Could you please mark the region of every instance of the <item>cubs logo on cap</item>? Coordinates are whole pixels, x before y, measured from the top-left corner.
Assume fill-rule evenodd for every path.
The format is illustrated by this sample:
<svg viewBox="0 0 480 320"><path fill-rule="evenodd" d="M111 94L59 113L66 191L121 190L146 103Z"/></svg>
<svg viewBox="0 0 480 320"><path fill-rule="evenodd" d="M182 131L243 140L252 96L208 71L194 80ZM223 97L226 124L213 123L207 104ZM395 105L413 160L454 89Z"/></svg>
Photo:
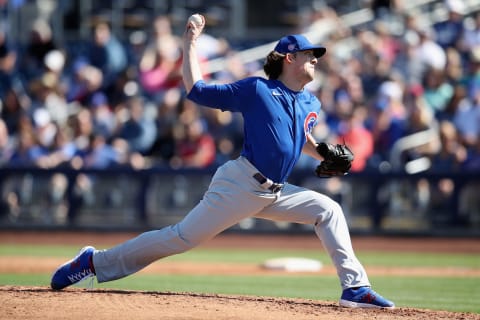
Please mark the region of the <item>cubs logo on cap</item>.
<svg viewBox="0 0 480 320"><path fill-rule="evenodd" d="M296 35L289 35L284 37L280 39L276 46L274 50L282 54L293 53L301 51L313 50L315 58L318 58L322 56L326 53L326 48L322 46L316 46L311 43L305 36L298 34Z"/></svg>

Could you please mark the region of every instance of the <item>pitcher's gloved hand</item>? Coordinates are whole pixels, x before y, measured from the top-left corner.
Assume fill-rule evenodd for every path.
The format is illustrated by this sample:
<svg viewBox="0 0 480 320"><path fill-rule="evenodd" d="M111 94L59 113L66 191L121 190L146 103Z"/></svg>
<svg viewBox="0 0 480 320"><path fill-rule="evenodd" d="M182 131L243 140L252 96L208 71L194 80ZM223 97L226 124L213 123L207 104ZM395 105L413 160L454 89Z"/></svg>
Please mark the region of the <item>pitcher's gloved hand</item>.
<svg viewBox="0 0 480 320"><path fill-rule="evenodd" d="M322 143L317 144L316 151L325 159L316 168L315 172L318 177L327 178L337 176L342 176L347 175L351 167L351 164L354 158L353 152L344 144L342 145L338 144L334 145L329 143L322 142Z"/></svg>

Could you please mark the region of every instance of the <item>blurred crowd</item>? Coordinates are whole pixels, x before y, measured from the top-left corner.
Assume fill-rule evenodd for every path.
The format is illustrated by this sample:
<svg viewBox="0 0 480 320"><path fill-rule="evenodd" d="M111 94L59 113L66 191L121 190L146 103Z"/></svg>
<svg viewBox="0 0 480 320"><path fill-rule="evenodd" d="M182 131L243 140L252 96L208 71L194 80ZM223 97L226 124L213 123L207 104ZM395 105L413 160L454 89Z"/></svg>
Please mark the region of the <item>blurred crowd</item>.
<svg viewBox="0 0 480 320"><path fill-rule="evenodd" d="M181 34L174 34L169 16L158 16L151 23L151 29L131 33L128 43L119 40L105 20L93 25L91 38L84 45L71 48L55 42L50 22L39 18L33 23L27 44L21 48L9 35L4 25L0 30L0 166L53 168L57 167L82 168L132 167L138 169L153 167L188 168L204 168L217 165L240 154L243 138L242 120L239 115L199 106L186 99L181 76ZM440 2L448 16L440 22L424 21L420 12L408 12L399 3L372 7L375 19L359 28L352 28L345 25L332 8L325 6L312 11L291 33L314 31L320 21L330 21L336 25L324 43L329 53L318 62L318 79L307 87L322 101L322 123L315 128L316 139L349 144L356 156L352 171L377 170L390 161L392 149L400 138L428 130L434 133L428 140L401 154L401 164L424 157L430 160L426 169L434 171L480 170L480 12L467 12L462 0ZM249 76L262 76L262 60L246 64L239 60L238 51L225 39L211 36L207 28L198 45L207 81L219 83L231 82ZM208 73L208 60L221 57L227 62L221 72ZM313 161L302 157L298 167L313 168Z"/></svg>

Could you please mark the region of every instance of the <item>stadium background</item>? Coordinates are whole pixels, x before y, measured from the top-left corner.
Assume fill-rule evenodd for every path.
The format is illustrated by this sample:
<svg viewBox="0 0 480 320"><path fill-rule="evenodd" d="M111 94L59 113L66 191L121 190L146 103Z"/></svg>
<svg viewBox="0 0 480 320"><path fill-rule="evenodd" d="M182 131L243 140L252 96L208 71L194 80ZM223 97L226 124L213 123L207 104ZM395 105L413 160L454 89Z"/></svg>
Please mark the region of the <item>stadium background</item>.
<svg viewBox="0 0 480 320"><path fill-rule="evenodd" d="M320 63L318 80L309 87L323 102L325 124L316 129L317 138L333 142L345 139L357 155L352 174L344 179L321 180L313 177L311 160L302 158L290 182L300 184L331 195L343 205L353 233L376 233L448 235L479 235L480 206L477 194L479 179L479 155L478 86L479 44L466 36L480 32L479 5L472 1L412 1L407 4L385 1L261 1L33 1L17 0L1 2L2 63L0 95L2 99L1 118L2 137L0 158L1 224L3 228L144 229L163 226L177 221L198 202L215 167L238 154L242 140L241 121L234 115L208 110L185 101L178 69L181 53L177 42L189 13L200 12L207 16L206 34L201 46L206 77L211 81L233 81L243 76L260 74L262 60L280 34L300 32L329 47L329 55ZM246 220L231 229L243 232L311 232L311 227ZM416 49L427 52L427 58L408 53ZM425 76L430 74L442 80L434 84ZM419 49L423 42L435 49Z"/></svg>
<svg viewBox="0 0 480 320"><path fill-rule="evenodd" d="M127 0L110 1L0 0L0 293L3 303L0 319L62 318L67 311L71 318L123 319L159 317L167 318L266 319L280 318L311 319L431 319L478 319L478 242L480 234L480 158L478 81L480 25L478 1L304 1L300 0L266 1L173 1ZM400 308L392 313L340 310L332 300L338 297L330 267L312 276L322 286L332 282L332 288L304 286L317 297L315 301L299 299L208 294L204 291L231 293L232 287L211 288L210 280L219 275L223 283L260 283L279 276L268 295L282 295L286 283L302 284L304 275L272 274L251 265L233 269L237 252L271 255L286 249L315 256L324 254L310 227L246 219L186 258L183 264L160 264L117 285L117 289L50 291L47 287L51 270L85 243L111 246L140 232L177 222L199 201L217 165L238 154L241 140L241 121L231 114L213 112L185 102L178 72L178 40L188 16L198 11L208 18L202 50L206 78L212 81L230 81L246 75L258 74L264 57L281 34L303 32L314 42L325 44L330 49L318 69L318 81L309 86L323 101L326 125L319 127L316 136L333 142L345 138L358 156L352 173L343 179L319 179L313 176L314 163L302 157L290 181L329 194L344 206L358 256L367 258L367 267L378 289L396 300ZM210 254L211 249L217 257L207 259L208 268L194 257ZM175 292L188 290L187 294L165 292L170 277ZM96 32L99 38L116 40L105 46L95 42ZM476 313L418 310L411 306ZM426 56L418 56L421 41L427 42ZM303 298L295 284L286 289ZM114 51L111 61L105 48ZM229 260L224 266L218 257Z"/></svg>

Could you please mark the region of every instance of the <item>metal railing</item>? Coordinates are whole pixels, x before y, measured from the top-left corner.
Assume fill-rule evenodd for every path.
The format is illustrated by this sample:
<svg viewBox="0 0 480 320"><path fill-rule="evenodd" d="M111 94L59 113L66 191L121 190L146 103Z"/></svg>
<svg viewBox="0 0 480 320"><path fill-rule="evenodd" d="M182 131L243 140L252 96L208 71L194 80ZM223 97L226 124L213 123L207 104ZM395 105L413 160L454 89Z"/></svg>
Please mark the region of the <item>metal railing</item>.
<svg viewBox="0 0 480 320"><path fill-rule="evenodd" d="M393 171L404 170L407 164L403 163L402 158L402 154L406 151L420 147L424 145L438 141L439 137L438 128L436 125L429 129L411 134L412 135L405 136L397 140L393 145L390 152L389 159L390 164ZM430 167L422 166L422 170L417 169L406 172L408 173L415 173L426 170ZM418 160L412 160L417 162Z"/></svg>

